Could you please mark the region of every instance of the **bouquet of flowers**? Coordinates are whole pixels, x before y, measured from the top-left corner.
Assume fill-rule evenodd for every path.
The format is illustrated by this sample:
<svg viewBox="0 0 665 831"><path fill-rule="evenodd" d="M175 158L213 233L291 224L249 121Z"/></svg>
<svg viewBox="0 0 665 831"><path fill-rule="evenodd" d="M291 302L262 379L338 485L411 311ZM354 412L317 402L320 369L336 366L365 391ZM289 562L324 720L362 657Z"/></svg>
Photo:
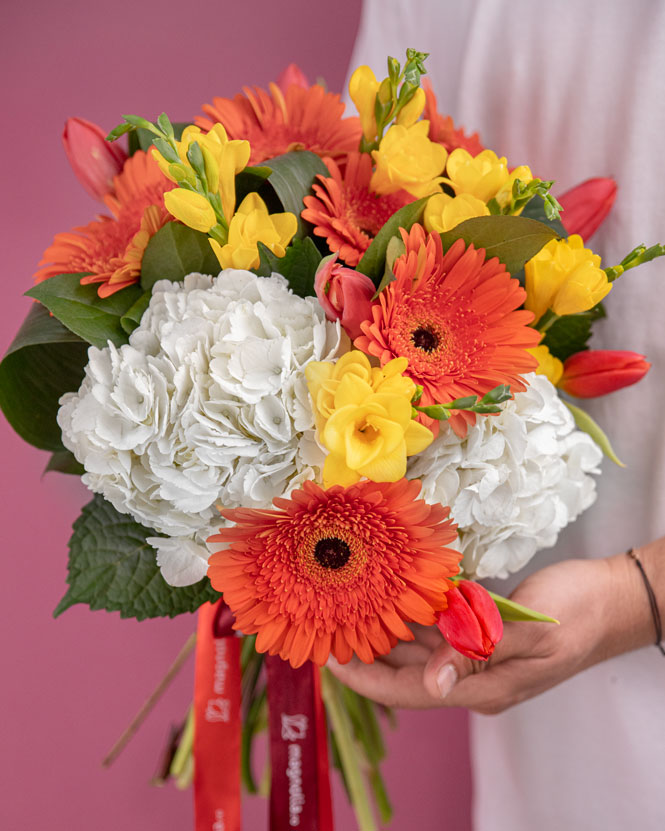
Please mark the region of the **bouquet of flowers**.
<svg viewBox="0 0 665 831"><path fill-rule="evenodd" d="M240 777L255 792L251 743L260 728L270 727L271 826L332 829L327 758L339 769L363 830L376 827L369 792L384 822L391 813L378 767L384 752L375 707L319 669L330 659L372 661L413 636L412 625L436 626L463 655L486 661L502 634L502 619L555 621L484 590L473 578L503 577L520 569L593 502L602 452L618 462L601 427L567 397L599 396L639 380L650 366L640 354L588 350L593 321L605 315L601 302L624 271L664 253L664 246L638 247L609 269L583 244L610 208L616 191L610 180L591 180L562 197L563 207L525 164L514 168L440 114L432 90L421 86L426 55L409 49L404 65L389 57L387 77L379 81L367 66L354 71L349 90L360 117L344 117L340 97L308 82L293 65L270 90L248 89L233 99L215 98L191 124L129 116L108 136L80 118L68 121L64 139L68 156L83 185L109 210L86 225L58 235L47 249L28 295L36 301L0 366L0 406L21 437L52 454L47 469L80 476L94 496L73 525L67 590L55 614L79 603L141 619L199 611L193 709L170 745L161 776L194 783L198 828L238 829ZM114 142L128 133L127 151Z"/></svg>

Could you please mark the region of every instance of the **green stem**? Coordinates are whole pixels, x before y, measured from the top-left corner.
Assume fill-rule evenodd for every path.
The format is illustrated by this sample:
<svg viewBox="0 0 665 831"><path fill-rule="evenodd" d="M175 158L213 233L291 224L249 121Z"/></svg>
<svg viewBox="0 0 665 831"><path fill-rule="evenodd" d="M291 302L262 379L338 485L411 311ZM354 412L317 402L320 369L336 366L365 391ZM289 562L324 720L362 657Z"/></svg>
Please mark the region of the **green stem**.
<svg viewBox="0 0 665 831"><path fill-rule="evenodd" d="M179 781L187 773L188 759L192 756L194 732L194 717L193 706L190 706L187 716L181 739L172 761L170 769L170 775Z"/></svg>
<svg viewBox="0 0 665 831"><path fill-rule="evenodd" d="M362 772L358 764L357 753L352 734L352 728L349 716L342 703L337 681L328 669L323 669L321 673L322 695L331 724L335 734L340 757L360 831L377 831L377 826L375 822Z"/></svg>

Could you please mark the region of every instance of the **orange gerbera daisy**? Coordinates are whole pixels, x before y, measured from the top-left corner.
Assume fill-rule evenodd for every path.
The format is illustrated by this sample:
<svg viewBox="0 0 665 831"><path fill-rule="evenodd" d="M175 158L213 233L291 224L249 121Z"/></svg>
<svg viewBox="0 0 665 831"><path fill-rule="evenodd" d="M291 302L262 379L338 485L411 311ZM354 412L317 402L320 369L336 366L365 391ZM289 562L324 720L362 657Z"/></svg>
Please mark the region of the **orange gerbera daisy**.
<svg viewBox="0 0 665 831"><path fill-rule="evenodd" d="M456 526L448 519L449 509L417 499L422 483L404 479L390 484L365 481L346 488L337 485L326 490L308 481L288 499L274 499L277 510L225 509L221 514L237 524L208 539L230 546L210 556L208 575L214 588L222 592L236 619L235 627L247 634L257 633L256 650L278 655L296 668L309 659L323 666L331 652L339 662L349 662L353 653L369 664L376 655L387 654L399 639L410 640L414 637L404 621L432 625L439 610L446 609L446 592L452 585L449 578L458 573L460 553L445 547L456 538Z"/></svg>
<svg viewBox="0 0 665 831"><path fill-rule="evenodd" d="M386 196L381 196L371 191L369 186L373 171L371 155L355 152L349 154L343 174L333 159L325 159L331 177L318 176L320 183L313 186L314 196L305 197L302 218L314 225L314 234L325 238L331 252L338 252L347 265L352 267L356 265L384 223L398 210L416 198L402 190Z"/></svg>
<svg viewBox="0 0 665 831"><path fill-rule="evenodd" d="M55 236L53 244L46 250L34 278L38 282L60 274L80 273L88 275L81 279L81 284L99 284L98 294L102 299L139 280L142 258L149 239L172 218L164 206L163 193L176 186L163 176L152 157L140 150L127 160L121 173L114 178L114 192L104 197L104 201L114 217L102 216L89 224Z"/></svg>
<svg viewBox="0 0 665 831"><path fill-rule="evenodd" d="M462 148L468 151L474 157L484 149L480 141L478 133L467 136L462 128L455 128L453 120L450 116L444 116L438 112L436 96L427 79L423 85L426 101L423 118L429 120L429 139L444 146L449 153L458 148Z"/></svg>
<svg viewBox="0 0 665 831"><path fill-rule="evenodd" d="M382 365L397 357L407 357L408 366L404 374L423 387L421 406L449 402L460 397L484 394L500 384L509 384L513 392L525 390L522 374L535 370L537 362L526 350L538 344L540 334L526 324L534 320L531 312L520 309L526 295L518 280L511 277L496 257L486 261L484 250L457 240L444 256L439 234L426 234L422 226L415 224L409 233L400 230L407 250L394 264L395 280L383 290L371 308L372 319L359 324L363 334L353 342L361 350L380 358ZM467 428L457 419L452 426L463 435ZM472 413L461 416L468 422L476 421ZM423 416L423 423L431 427L432 421Z"/></svg>
<svg viewBox="0 0 665 831"><path fill-rule="evenodd" d="M284 93L276 84L270 83L270 92L257 88L243 88L243 94L236 95L234 99L215 97L212 105L204 105L202 109L209 118L197 117L196 122L203 130L210 130L215 123L221 123L226 129L229 139L247 139L251 147L250 165L295 150L309 150L321 156L341 157L358 148L361 136L360 120L356 117L342 118L344 107L339 95L327 92L318 84L305 88L292 83Z"/></svg>

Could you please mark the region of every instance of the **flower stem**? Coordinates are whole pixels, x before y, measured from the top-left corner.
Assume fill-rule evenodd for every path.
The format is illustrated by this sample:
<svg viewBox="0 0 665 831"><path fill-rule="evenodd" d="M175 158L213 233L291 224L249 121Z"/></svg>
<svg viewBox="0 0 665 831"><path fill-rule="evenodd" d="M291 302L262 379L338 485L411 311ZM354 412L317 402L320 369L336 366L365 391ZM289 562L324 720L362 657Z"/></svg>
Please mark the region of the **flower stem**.
<svg viewBox="0 0 665 831"><path fill-rule="evenodd" d="M102 761L102 766L107 767L111 765L133 737L170 684L184 665L189 655L193 651L196 641L196 636L194 632L185 643L167 672L141 707L139 711Z"/></svg>
<svg viewBox="0 0 665 831"><path fill-rule="evenodd" d="M322 669L321 678L322 694L335 736L341 763L358 823L359 831L377 831L377 826L373 815L367 790L363 775L358 763L357 752L353 737L351 721L343 705L339 688L339 683L327 669Z"/></svg>

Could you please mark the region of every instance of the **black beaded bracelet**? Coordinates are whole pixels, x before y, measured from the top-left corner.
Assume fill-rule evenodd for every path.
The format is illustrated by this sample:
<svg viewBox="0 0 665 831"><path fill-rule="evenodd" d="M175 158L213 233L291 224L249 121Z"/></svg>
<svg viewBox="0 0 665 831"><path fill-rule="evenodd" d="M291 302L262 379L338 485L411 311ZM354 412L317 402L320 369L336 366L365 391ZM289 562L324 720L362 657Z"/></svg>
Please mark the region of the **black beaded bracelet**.
<svg viewBox="0 0 665 831"><path fill-rule="evenodd" d="M662 625L661 618L656 598L652 587L646 574L643 564L634 550L631 548L625 553L633 559L639 569L641 575L646 589L656 632L656 640L655 644L665 657L665 649L662 644Z"/></svg>

